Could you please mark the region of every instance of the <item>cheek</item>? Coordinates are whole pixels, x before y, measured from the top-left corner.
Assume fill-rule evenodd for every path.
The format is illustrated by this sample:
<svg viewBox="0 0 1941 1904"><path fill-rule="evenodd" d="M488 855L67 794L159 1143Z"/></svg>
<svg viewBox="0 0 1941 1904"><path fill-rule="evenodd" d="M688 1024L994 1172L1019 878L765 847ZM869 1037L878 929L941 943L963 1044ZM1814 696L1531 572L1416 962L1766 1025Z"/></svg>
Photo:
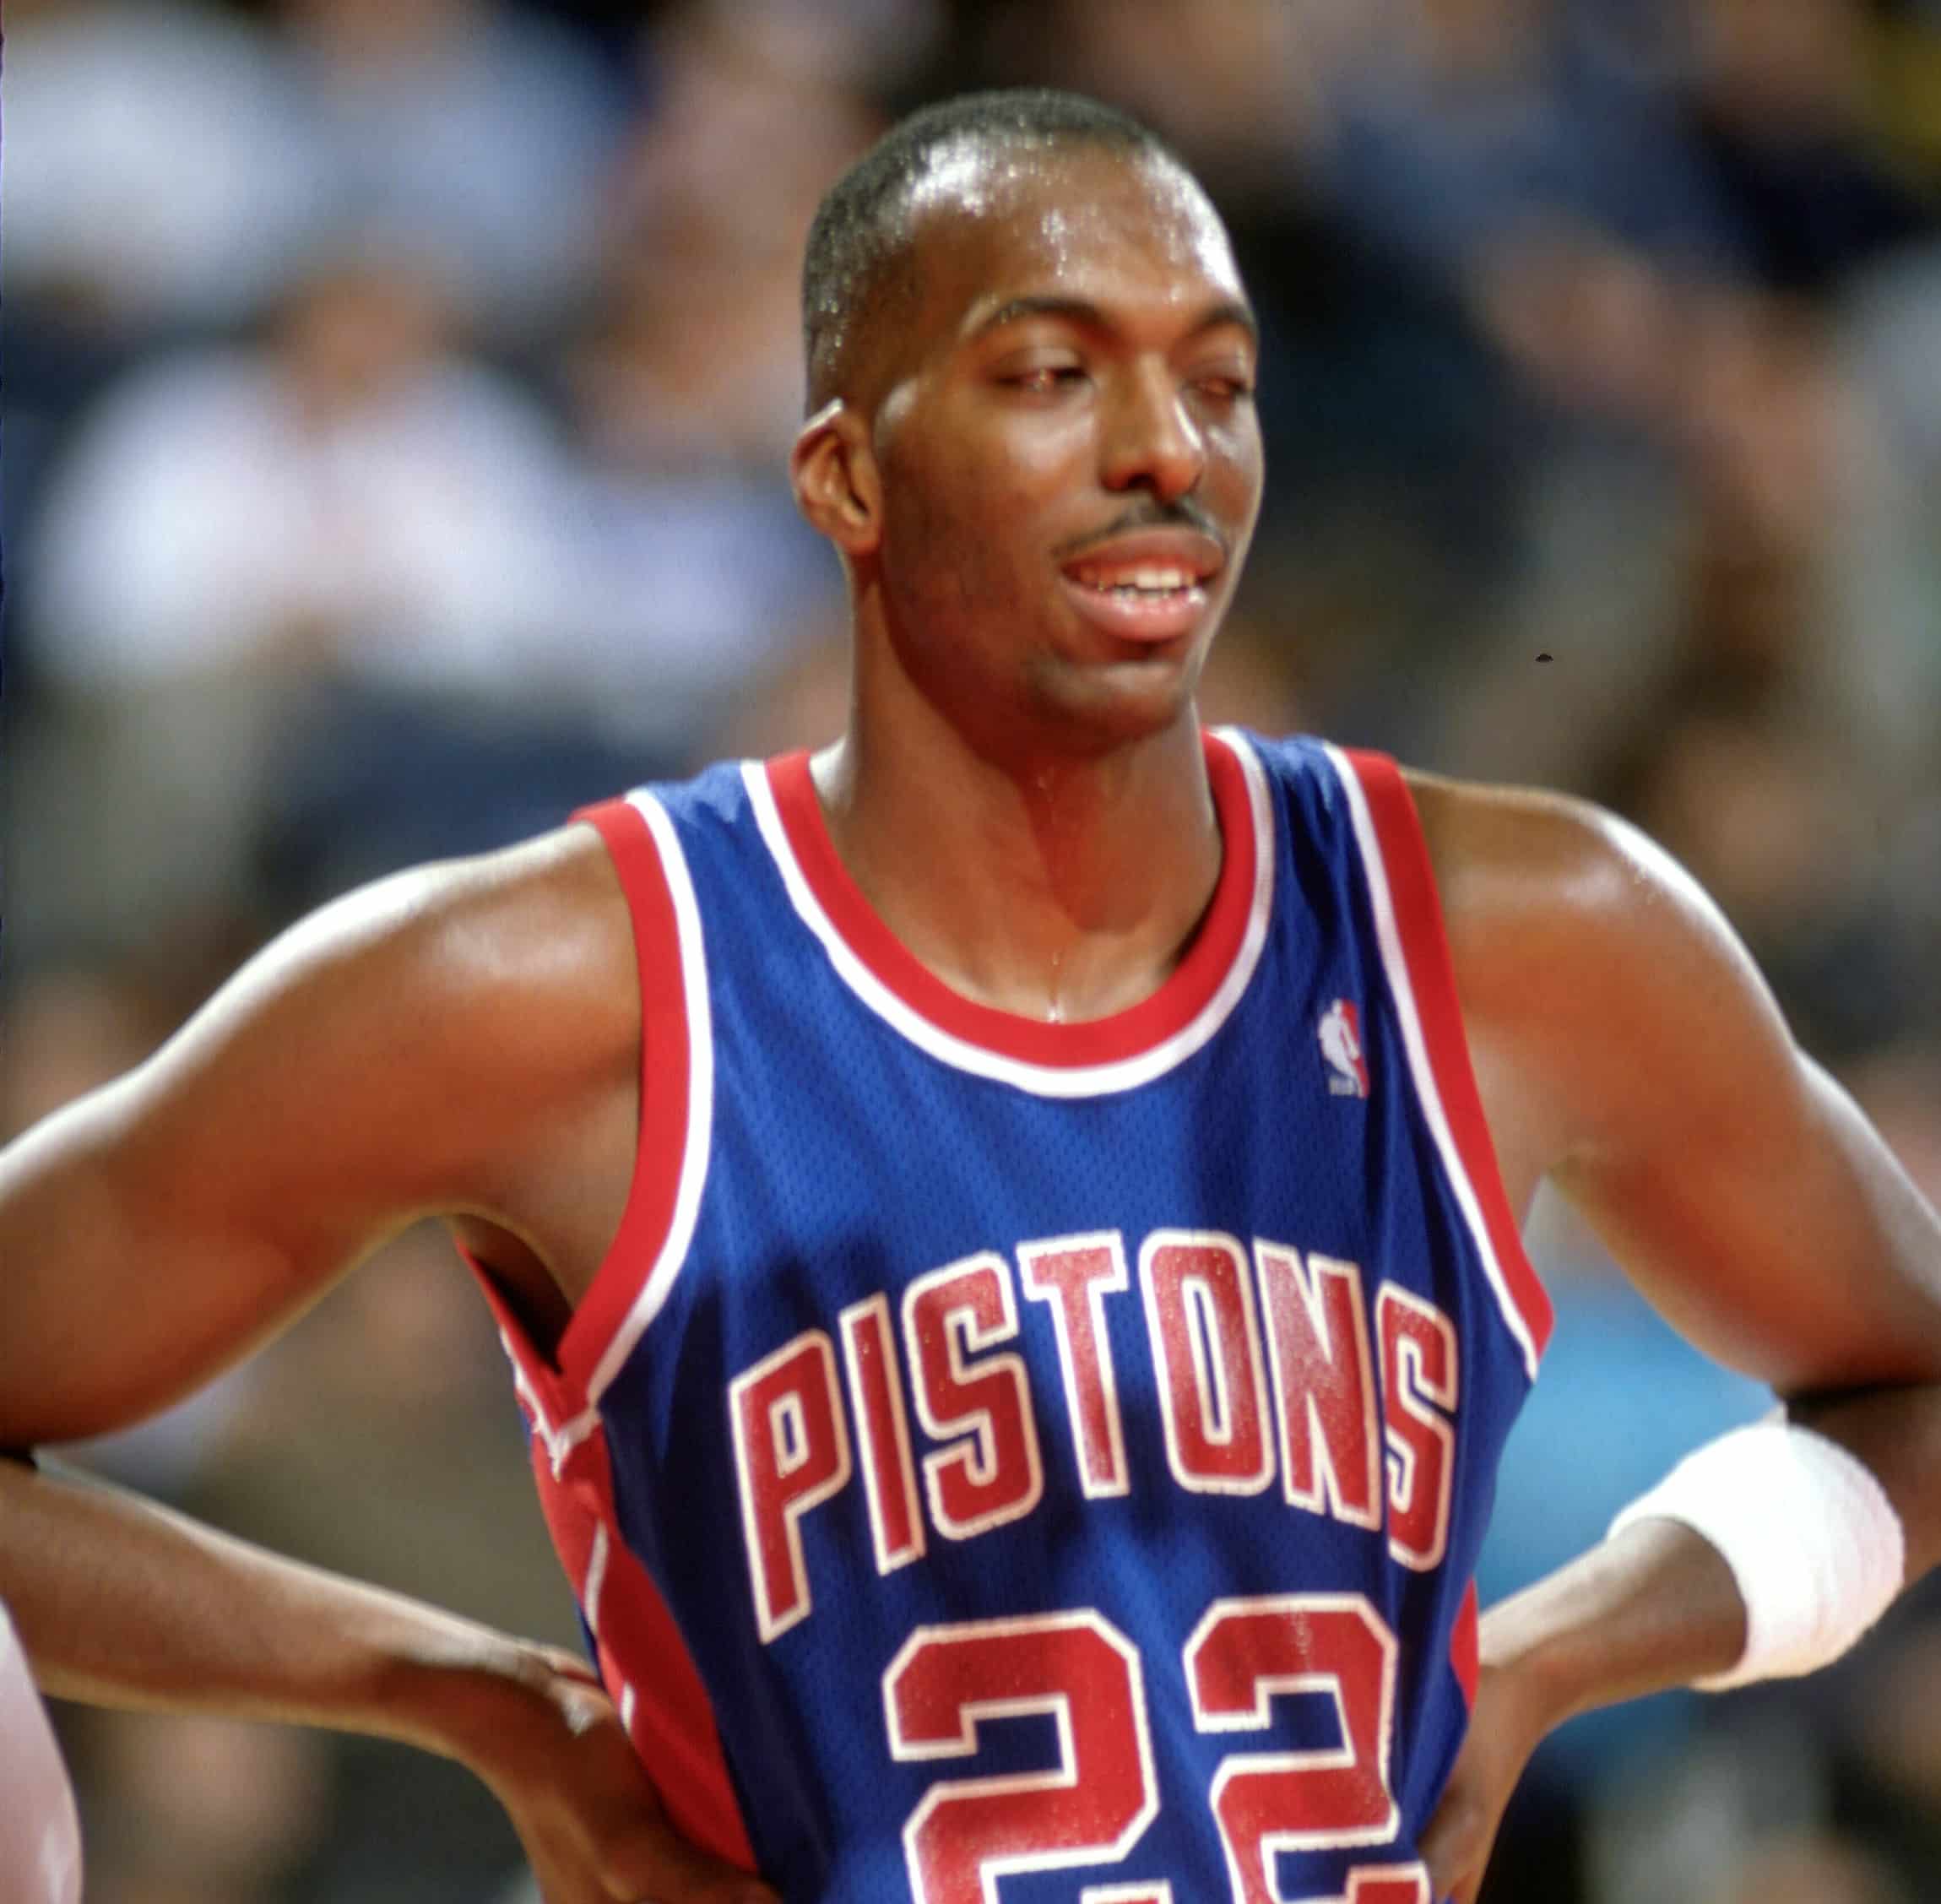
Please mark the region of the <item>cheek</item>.
<svg viewBox="0 0 1941 1904"><path fill-rule="evenodd" d="M1094 443L1094 420L1089 405L1074 401L1055 409L1016 413L991 421L973 437L979 458L995 482L1018 496L1034 498L1065 496L1083 485L1092 469Z"/></svg>
<svg viewBox="0 0 1941 1904"><path fill-rule="evenodd" d="M961 634L965 613L988 612L1008 600L1006 554L994 526L1005 512L989 493L985 475L958 457L925 457L908 458L886 469L883 571L887 589L911 617L909 625L934 637Z"/></svg>
<svg viewBox="0 0 1941 1904"><path fill-rule="evenodd" d="M1217 504L1223 515L1232 522L1250 523L1259 507L1264 477L1264 451L1257 420L1250 409L1220 423L1210 434L1210 446L1215 453L1209 459L1206 482L1217 489Z"/></svg>
<svg viewBox="0 0 1941 1904"><path fill-rule="evenodd" d="M974 419L932 437L886 465L886 491L895 521L921 540L914 552L919 557L942 553L945 544L957 558L986 573L1021 564L1057 535L1048 518L1060 498L1068 496L1084 453L1078 426L1047 421L1034 428L993 429L984 419Z"/></svg>
<svg viewBox="0 0 1941 1904"><path fill-rule="evenodd" d="M1209 446L1221 464L1257 479L1262 464L1262 442L1258 412L1252 402L1236 402L1208 414L1205 422Z"/></svg>

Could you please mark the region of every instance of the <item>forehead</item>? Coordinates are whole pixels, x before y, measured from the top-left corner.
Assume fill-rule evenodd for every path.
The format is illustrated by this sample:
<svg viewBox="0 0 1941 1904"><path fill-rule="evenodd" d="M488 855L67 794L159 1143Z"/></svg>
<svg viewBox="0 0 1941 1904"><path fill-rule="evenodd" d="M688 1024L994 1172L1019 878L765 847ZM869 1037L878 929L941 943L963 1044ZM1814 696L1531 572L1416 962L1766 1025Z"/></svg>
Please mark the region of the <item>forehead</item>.
<svg viewBox="0 0 1941 1904"><path fill-rule="evenodd" d="M1068 143L959 145L941 155L912 194L912 238L932 320L951 328L1018 297L1049 292L1080 297L1104 307L1126 303L1156 304L1196 311L1211 301L1241 299L1240 279L1223 225L1202 190L1182 169L1152 154Z"/></svg>

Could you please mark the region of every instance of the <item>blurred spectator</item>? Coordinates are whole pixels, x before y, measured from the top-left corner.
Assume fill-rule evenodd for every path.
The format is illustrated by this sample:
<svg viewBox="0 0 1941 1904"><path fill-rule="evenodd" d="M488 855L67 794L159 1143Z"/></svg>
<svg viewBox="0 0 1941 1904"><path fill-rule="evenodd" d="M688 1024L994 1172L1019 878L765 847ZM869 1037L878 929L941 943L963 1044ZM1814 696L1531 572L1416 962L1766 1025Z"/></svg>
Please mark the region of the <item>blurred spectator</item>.
<svg viewBox="0 0 1941 1904"><path fill-rule="evenodd" d="M1469 703L1455 724L1466 766L1491 752L1498 771L1624 797L1614 762L1635 744L1653 750L1668 720L1700 698L1781 718L1806 718L1886 787L1907 771L1927 735L1906 676L1879 637L1841 610L1841 567L1878 484L1880 435L1824 321L1811 306L1759 293L1684 290L1662 306L1659 332L1637 354L1630 439L1581 437L1537 467L1522 565L1499 611L1499 665L1463 685ZM1533 340L1545 329L1540 299L1513 299ZM1555 668L1532 669L1537 653L1552 654Z"/></svg>
<svg viewBox="0 0 1941 1904"><path fill-rule="evenodd" d="M1880 903L1881 872L1866 783L1844 754L1795 729L1747 717L1694 713L1659 738L1634 795L1635 815L1650 833L1688 865L1724 908L1790 1004L1796 1032L1820 1055L1833 1060L1873 1045L1907 1019L1914 998L1908 957Z"/></svg>
<svg viewBox="0 0 1941 1904"><path fill-rule="evenodd" d="M586 420L596 444L637 465L749 469L778 484L804 408L799 290L804 241L821 193L883 128L881 117L844 77L827 70L836 47L814 46L776 25L786 8L739 3L691 9L651 41L656 98L616 162L603 240L605 331L614 349L582 362L594 381Z"/></svg>
<svg viewBox="0 0 1941 1904"><path fill-rule="evenodd" d="M318 1733L199 1717L89 1713L73 1728L89 1798L84 1816L89 1897L112 1904L281 1904L326 1830L328 1820L328 1743Z"/></svg>
<svg viewBox="0 0 1941 1904"><path fill-rule="evenodd" d="M1931 0L1876 0L1868 9L1872 30L1868 69L1869 123L1903 176L1914 179L1931 193L1941 175L1941 15Z"/></svg>
<svg viewBox="0 0 1941 1904"><path fill-rule="evenodd" d="M274 287L297 254L310 205L308 158L288 118L288 97L273 43L242 19L184 0L15 0L7 9L3 282L8 302L83 334L239 319Z"/></svg>
<svg viewBox="0 0 1941 1904"><path fill-rule="evenodd" d="M1841 363L1876 452L1856 470L1861 487L1854 507L1838 519L1835 605L1853 681L1895 708L1908 746L1924 753L1931 768L1941 755L1932 710L1941 694L1941 241L1900 255L1860 275L1844 300L1835 335Z"/></svg>
<svg viewBox="0 0 1941 1904"><path fill-rule="evenodd" d="M1004 79L1019 83L1065 83L1105 96L1152 124L1179 148L1225 203L1299 189L1299 168L1342 71L1370 53L1372 40L1386 24L1383 6L1327 0L1292 8L1274 0L1212 0L1185 8L1159 0L1055 0L1049 6L1018 2L994 9L984 54Z"/></svg>
<svg viewBox="0 0 1941 1904"><path fill-rule="evenodd" d="M839 565L797 514L787 477L787 452L804 415L798 289L804 238L821 193L876 133L876 117L816 68L777 66L773 58L801 51L791 39L739 37L748 8L687 17L658 43L661 95L622 167L607 245L603 297L566 365L565 390L581 465L569 521L573 670L590 717L664 762L697 763L745 681L838 626L843 597Z"/></svg>
<svg viewBox="0 0 1941 1904"><path fill-rule="evenodd" d="M765 65L817 84L873 98L886 97L902 90L936 51L946 27L944 0L694 0L686 24L704 23Z"/></svg>
<svg viewBox="0 0 1941 1904"><path fill-rule="evenodd" d="M275 35L186 0L22 0L8 12L6 289L93 327L236 321L306 266L318 240L350 224L384 231L435 263L471 309L494 325L524 330L568 307L588 265L601 175L622 127L622 90L579 45L541 18L495 9L487 0L287 0Z"/></svg>
<svg viewBox="0 0 1941 1904"><path fill-rule="evenodd" d="M96 881L36 921L45 931L84 935L108 920L158 922L215 902L244 881L255 809L279 768L294 713L311 683L342 677L468 699L512 699L549 670L558 604L547 533L557 491L555 446L544 416L508 385L460 353L440 288L393 255L339 253L290 295L258 343L174 355L137 373L102 402L59 474L22 575L26 614L15 619L61 707L21 759L19 795L42 821L16 848L28 886L45 898L62 889L38 855L78 852L96 868Z"/></svg>
<svg viewBox="0 0 1941 1904"><path fill-rule="evenodd" d="M279 0L290 60L292 129L306 155L317 219L327 227L350 224L383 231L436 266L467 309L493 329L527 334L569 309L589 269L599 183L622 127L625 98L584 48L543 17L499 7L491 0Z"/></svg>
<svg viewBox="0 0 1941 1904"><path fill-rule="evenodd" d="M1862 1847L1832 1833L1777 1838L1759 1845L1707 1904L1914 1904L1913 1897L1890 1867Z"/></svg>
<svg viewBox="0 0 1941 1904"><path fill-rule="evenodd" d="M547 571L535 557L553 464L545 420L512 388L461 355L443 287L395 252L341 252L315 266L283 301L260 344L166 359L122 388L96 414L65 469L30 571L35 638L51 676L77 689L136 686L236 665L346 666L459 690L499 688L508 661L550 615Z"/></svg>
<svg viewBox="0 0 1941 1904"><path fill-rule="evenodd" d="M1870 21L1864 0L1794 0L1776 9L1764 0L1700 0L1696 7L1694 82L1689 104L1690 133L1733 222L1754 274L1764 283L1790 290L1820 290L1859 263L1933 231L1933 209L1887 162L1870 123Z"/></svg>

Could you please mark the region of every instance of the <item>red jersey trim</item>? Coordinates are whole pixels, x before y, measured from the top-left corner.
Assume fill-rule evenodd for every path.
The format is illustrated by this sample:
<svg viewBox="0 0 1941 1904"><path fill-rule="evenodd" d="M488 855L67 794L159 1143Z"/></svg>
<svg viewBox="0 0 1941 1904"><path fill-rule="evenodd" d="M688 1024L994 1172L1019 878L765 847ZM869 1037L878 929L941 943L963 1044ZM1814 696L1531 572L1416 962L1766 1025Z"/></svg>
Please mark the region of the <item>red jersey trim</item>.
<svg viewBox="0 0 1941 1904"><path fill-rule="evenodd" d="M1266 936L1272 887L1271 817L1262 772L1241 739L1205 735L1205 758L1223 850L1220 874L1210 906L1183 960L1152 995L1124 1011L1098 1020L1051 1024L967 999L925 968L881 919L841 861L828 833L805 752L745 769L761 827L798 913L827 948L839 974L864 1001L921 1047L949 1063L1049 1095L1075 1096L1124 1089L1147 1082L1200 1047L1224 1020L1250 979Z"/></svg>
<svg viewBox="0 0 1941 1904"><path fill-rule="evenodd" d="M1506 1192L1472 1068L1434 870L1412 796L1396 764L1384 756L1329 749L1347 795L1369 880L1377 928L1424 1111L1445 1159L1452 1188L1473 1234L1501 1311L1532 1380L1553 1328L1551 1301L1526 1254Z"/></svg>
<svg viewBox="0 0 1941 1904"><path fill-rule="evenodd" d="M751 1843L724 1755L711 1699L673 1614L644 1566L625 1544L619 1530L604 1431L591 1442L586 1466L605 1560L597 1610L588 1608L588 1623L597 1636L601 1677L621 1713L624 1726L675 1829L688 1841L747 1872L756 1869Z"/></svg>
<svg viewBox="0 0 1941 1904"><path fill-rule="evenodd" d="M599 832L622 885L633 929L641 1011L640 1111L632 1179L617 1234L559 1343L558 1367L594 1406L671 1290L690 1241L707 1167L713 1104L713 1054L704 948L691 882L672 824L653 795L640 793L588 808L574 816Z"/></svg>
<svg viewBox="0 0 1941 1904"><path fill-rule="evenodd" d="M1479 1601L1477 1583L1472 1577L1461 1603L1451 1633L1450 1664L1469 1707L1473 1711L1479 1680L1480 1663Z"/></svg>
<svg viewBox="0 0 1941 1904"><path fill-rule="evenodd" d="M604 1426L592 1408L563 1415L560 1405L574 1403L572 1387L534 1348L488 1275L479 1277L494 1312L531 1435L531 1463L541 1511L555 1549L594 1641L599 1677L621 1717L625 1729L674 1825L688 1840L746 1871L756 1869L752 1848L704 1682L668 1604L620 1532Z"/></svg>

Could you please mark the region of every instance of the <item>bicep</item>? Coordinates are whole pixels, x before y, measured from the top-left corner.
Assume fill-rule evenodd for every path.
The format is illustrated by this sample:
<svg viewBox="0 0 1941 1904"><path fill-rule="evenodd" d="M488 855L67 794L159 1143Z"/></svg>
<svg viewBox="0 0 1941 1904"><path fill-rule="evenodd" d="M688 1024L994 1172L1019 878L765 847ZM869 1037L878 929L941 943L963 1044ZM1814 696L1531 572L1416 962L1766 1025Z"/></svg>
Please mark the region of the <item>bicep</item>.
<svg viewBox="0 0 1941 1904"><path fill-rule="evenodd" d="M1774 1055L1770 1077L1742 1082L1736 1116L1722 1107L1694 1119L1688 1104L1667 1111L1660 1128L1563 1164L1558 1185L1579 1205L1644 1292L1683 1333L1716 1358L1792 1394L1941 1377L1941 1233L1933 1212L1845 1091L1815 1061L1789 1046Z"/></svg>
<svg viewBox="0 0 1941 1904"><path fill-rule="evenodd" d="M317 1266L295 1260L275 1239L233 1218L214 1187L224 1167L193 1138L151 1132L142 1147L127 1136L129 1080L57 1114L0 1157L0 1440L18 1443L71 1439L119 1426L168 1404L291 1316L324 1283ZM146 1147L160 1173L137 1160L137 1147Z"/></svg>
<svg viewBox="0 0 1941 1904"><path fill-rule="evenodd" d="M1579 1207L1644 1294L1689 1338L1716 1358L1791 1393L1941 1376L1941 1225L1845 1091L1797 1046L1752 961L1713 903L1667 856L1630 828L1570 802L1429 789L1429 811L1439 814L1439 861L1467 1012L1473 1002L1484 1046L1512 1082L1502 1093L1505 1125L1542 1131L1528 1161Z"/></svg>
<svg viewBox="0 0 1941 1904"><path fill-rule="evenodd" d="M0 1440L52 1440L96 1432L164 1406L294 1315L382 1228L399 1180L363 1159L354 1075L379 1071L371 1052L390 1011L377 988L405 983L367 902L363 911L320 916L258 957L160 1050L128 1075L57 1112L0 1154Z"/></svg>
<svg viewBox="0 0 1941 1904"><path fill-rule="evenodd" d="M531 1118L545 1116L577 1088L580 1028L566 1006L580 975L558 890L518 872L442 869L385 881L305 921L245 968L161 1050L128 1076L63 1109L0 1154L0 1444L68 1439L138 1419L180 1396L289 1321L363 1255L419 1216L477 1204Z"/></svg>

